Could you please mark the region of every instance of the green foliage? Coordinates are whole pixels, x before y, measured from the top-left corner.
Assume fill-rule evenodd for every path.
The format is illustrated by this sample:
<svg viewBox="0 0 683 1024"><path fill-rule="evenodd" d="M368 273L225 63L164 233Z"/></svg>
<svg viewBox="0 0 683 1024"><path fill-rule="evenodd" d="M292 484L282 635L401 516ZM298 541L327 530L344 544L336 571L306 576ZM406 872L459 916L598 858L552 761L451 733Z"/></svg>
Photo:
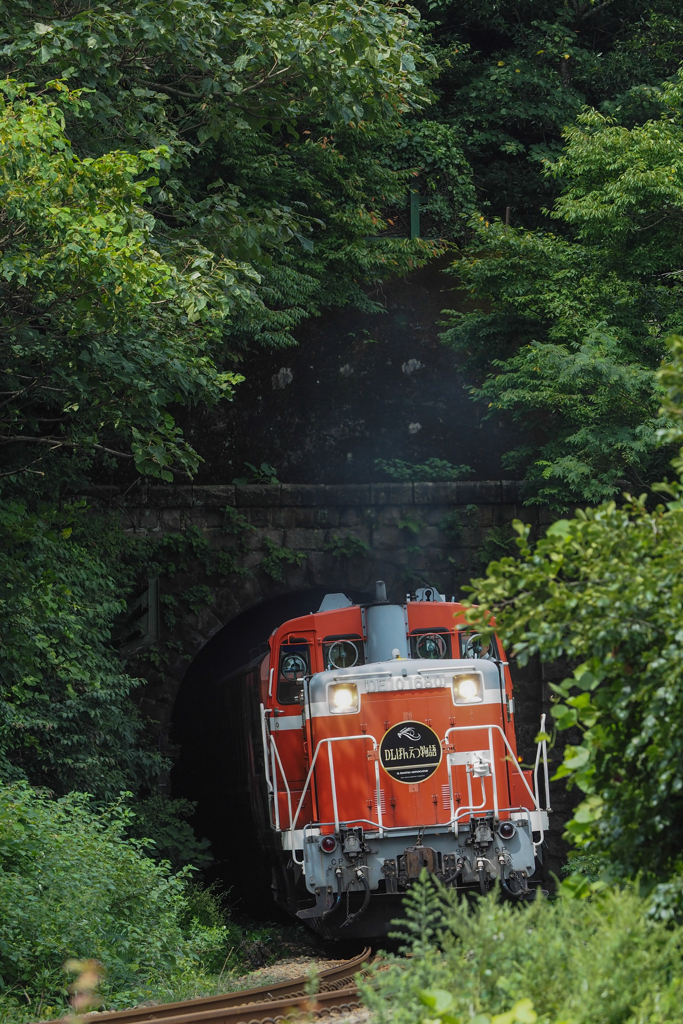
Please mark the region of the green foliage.
<svg viewBox="0 0 683 1024"><path fill-rule="evenodd" d="M277 470L264 461L258 468L251 463L245 461L245 468L249 471L249 475L240 477L233 478L233 484L239 485L258 484L280 484L277 475Z"/></svg>
<svg viewBox="0 0 683 1024"><path fill-rule="evenodd" d="M571 1021L575 1024L624 1024L635 1021L677 1022L682 1019L679 975L683 964L683 939L680 928L671 929L648 914L652 905L629 888L619 891L605 891L593 899L561 898L551 903L541 899L521 907L502 902L493 894L472 904L436 886L426 876L411 889L405 900L406 921L400 928L412 957L383 956L370 980L362 984L363 997L378 1024L413 1024L439 1020L446 1024L533 1024L537 1020L549 1024Z"/></svg>
<svg viewBox="0 0 683 1024"><path fill-rule="evenodd" d="M333 534L332 539L325 545L325 550L331 552L333 557L341 559L348 559L367 555L370 550L370 546L360 538L350 534L343 535Z"/></svg>
<svg viewBox="0 0 683 1024"><path fill-rule="evenodd" d="M223 528L224 532L238 536L244 536L246 533L255 529L248 521L246 517L233 506L227 506L223 509L224 517Z"/></svg>
<svg viewBox="0 0 683 1024"><path fill-rule="evenodd" d="M128 697L140 681L126 674L111 643L113 621L123 607L120 584L106 563L73 531L82 517L82 508L65 506L62 513L48 507L32 513L22 503L0 503L0 609L3 626L0 668L0 776L5 780L24 779L62 794L73 788L87 791L101 799L112 800L122 788L136 790L156 777L163 763L158 754L145 750L142 740L143 725Z"/></svg>
<svg viewBox="0 0 683 1024"><path fill-rule="evenodd" d="M0 788L0 975L2 979L0 1019L10 1022L27 1021L63 1014L66 1004L66 979L62 966L69 958L100 960L107 973L102 988L105 1009L131 1005L152 995L157 987L219 969L236 937L229 927L215 919L203 924L188 914L198 901L187 893L187 879L145 856L144 843L124 837L130 814L120 803L96 814L83 794L74 793L55 801L39 795L24 785Z"/></svg>
<svg viewBox="0 0 683 1024"><path fill-rule="evenodd" d="M397 459L389 460L375 459L375 467L389 477L395 480L410 482L419 481L443 481L456 480L473 473L472 468L467 465L454 465L447 461L435 457L427 459L424 464L414 464Z"/></svg>
<svg viewBox="0 0 683 1024"><path fill-rule="evenodd" d="M183 596L184 600L195 615L200 614L202 610L209 606L213 600L213 595L210 589L205 584L200 584L189 588Z"/></svg>
<svg viewBox="0 0 683 1024"><path fill-rule="evenodd" d="M633 499L620 509L613 503L577 513L575 520L557 520L534 546L529 541L529 528L519 524L519 560L507 557L489 565L486 578L472 583L477 602L498 614L501 638L521 663L538 653L545 662L565 658L578 665L571 677L555 689L560 701L552 710L558 729L581 726L581 743L567 747L559 774L577 783L586 795L567 829L587 850L608 856L618 871L633 876L640 870L656 878L674 871L679 863L683 750L680 745L678 722L683 710L683 673L675 638L683 625L680 619L680 547L683 536L683 521L676 501L648 512L644 499Z"/></svg>
<svg viewBox="0 0 683 1024"><path fill-rule="evenodd" d="M398 529L405 530L408 536L416 538L425 526L425 523L421 520L416 518L409 513L405 513L399 520L397 524Z"/></svg>
<svg viewBox="0 0 683 1024"><path fill-rule="evenodd" d="M669 358L664 360L657 374L659 384L663 391L663 405L660 411L666 418L669 425L661 430L658 438L663 442L671 444L681 444L683 440L683 338L679 335L672 335L666 338ZM679 458L672 463L679 472L682 465Z"/></svg>
<svg viewBox="0 0 683 1024"><path fill-rule="evenodd" d="M420 194L420 218L429 235L451 239L460 237L466 229L467 223L477 210L476 195L472 181L472 169L464 153L465 135L457 126L426 118L419 121L409 122L402 136L396 139L394 161L399 165L407 160L419 170L415 184Z"/></svg>
<svg viewBox="0 0 683 1024"><path fill-rule="evenodd" d="M418 542L419 535L426 525L423 521L413 516L409 513L405 513L397 522L398 530L405 531L406 549L409 554L420 554L421 548ZM404 577L404 583L412 582L416 578L410 569Z"/></svg>
<svg viewBox="0 0 683 1024"><path fill-rule="evenodd" d="M639 872L649 884L680 872L683 811L683 749L679 724L683 711L683 667L678 642L683 628L680 557L683 540L683 485L663 483L653 486L670 500L649 510L645 496L629 498L621 508L612 503L577 511L574 518L555 521L535 544L530 540L530 528L517 521L519 558L505 557L488 565L486 578L473 581L473 595L480 607L469 610L471 620L485 626L489 611L497 615L500 638L521 664L537 654L545 661L567 660L575 666L572 675L554 689L558 701L551 711L558 730L579 727L581 740L567 746L557 776L577 784L585 796L567 827L571 838L588 853L608 861L613 874L634 877ZM660 377L667 390L664 412L672 422L680 420L681 338L671 340L672 362L663 367Z"/></svg>
<svg viewBox="0 0 683 1024"><path fill-rule="evenodd" d="M265 538L265 544L267 553L260 564L261 568L273 579L279 582L284 582L287 566L299 567L307 560L304 552L296 551L290 548L279 546L269 538Z"/></svg>
<svg viewBox="0 0 683 1024"><path fill-rule="evenodd" d="M166 861L175 872L188 865L202 870L212 863L209 840L197 838L188 820L194 812L195 805L190 801L183 799L171 799L158 792L148 797L136 801L132 808L133 813L126 830L127 835L140 840L150 840L152 844L146 848L146 854L156 860ZM209 925L223 922L202 919L200 923ZM196 893L198 901L205 890L197 887Z"/></svg>
<svg viewBox="0 0 683 1024"><path fill-rule="evenodd" d="M421 103L421 83L414 66L423 59L411 35L407 11L395 3L370 3L360 10L343 0L316 5L285 3L277 10L266 0L243 6L206 5L192 0L176 0L166 7L151 0L124 11L104 5L93 12L79 5L66 12L48 3L43 11L46 23L35 23L19 3L4 2L5 56L15 66L61 77L68 73L88 78L94 91L92 125L98 140L105 136L107 123L116 116L111 100L117 94L122 130L133 136L163 126L172 135L174 106L189 113L204 111L202 121L194 126L192 141L220 140L222 135L262 122L282 124L294 132L299 115L320 116L335 124L391 116ZM170 86L171 75L184 71L182 89ZM123 54L130 60L124 74L113 62ZM190 141L178 140L176 146L190 150Z"/></svg>
<svg viewBox="0 0 683 1024"><path fill-rule="evenodd" d="M219 372L210 356L211 344L221 337L222 322L236 301L249 301L249 282L256 274L195 244L185 249L182 271L160 254L152 236L155 223L143 206L157 179L151 174L168 152L163 146L133 153L117 151L82 160L73 151L64 130L64 115L84 116L89 102L55 84L60 103L5 82L0 93L0 156L5 173L0 182L3 246L0 262L0 315L3 319L1 354L3 403L0 433L10 461L4 475L20 474L57 452L116 455L133 460L139 472L171 480L173 463L190 473L198 466L198 454L186 443L167 408L170 403L216 402L232 395L234 385L243 378L231 372Z"/></svg>
<svg viewBox="0 0 683 1024"><path fill-rule="evenodd" d="M433 84L438 100L429 120L447 126L458 139L473 175L478 205L488 218L504 217L506 205L511 207L512 223L538 227L543 221L542 207L551 204L556 184L543 176L543 159L552 159L560 152L562 131L588 103L628 125L659 115L660 83L678 70L683 23L677 0L652 0L646 5L629 0L585 4L531 0L522 6L505 0L420 0L418 7L429 25L422 25L425 46L439 64L439 79Z"/></svg>
<svg viewBox="0 0 683 1024"><path fill-rule="evenodd" d="M515 538L510 526L495 526L486 531L483 542L477 551L477 556L484 565L488 565L493 560L514 552Z"/></svg>
<svg viewBox="0 0 683 1024"><path fill-rule="evenodd" d="M467 520L471 523L477 512L477 506L473 504L468 504L464 511L454 510L448 513L443 519L440 524L440 528L454 545L459 544L467 525Z"/></svg>
<svg viewBox="0 0 683 1024"><path fill-rule="evenodd" d="M522 423L532 418L540 439L507 454L508 465L526 471L529 499L561 509L577 502L606 500L625 486L636 489L663 472L666 455L657 445L665 426L657 411L662 398L654 376L664 351L663 338L669 330L681 330L679 268L682 257L679 226L683 212L682 122L683 78L679 72L658 94L659 116L627 128L595 110L585 110L563 133L565 148L555 161L546 163L546 176L564 186L550 213L562 234L511 228L481 218L473 223L476 238L468 254L453 268L475 298L485 301L493 311L453 314L444 339L467 355L481 379L472 396L486 402L491 416L507 410Z"/></svg>
<svg viewBox="0 0 683 1024"><path fill-rule="evenodd" d="M17 217L33 213L33 233L22 264L29 272L21 302L33 315L32 328L41 333L45 288L32 262L56 240L63 251L84 252L79 292L72 299L64 285L61 249L46 265L57 277L64 313L56 319L70 341L72 324L104 342L107 372L125 372L108 350L124 348L134 367L149 361L135 376L147 388L151 404L140 403L134 451L144 471L166 473L172 463L191 471L197 460L171 422L160 420L153 432L144 418L172 403L196 401L194 384L204 359L206 401L228 393L239 377L231 373L242 346L254 341L272 345L292 344L292 328L325 305L354 302L375 309L365 286L418 265L441 248L438 244L376 237L384 226L382 208L404 202L411 168L405 159L388 159L405 133L400 119L428 101L420 71L434 62L420 50L411 13L396 2L356 4L350 0L307 5L260 0L246 5L207 3L197 0L144 0L126 8L80 1L67 8L48 1L37 12L19 0L2 0L2 73L37 87L26 102L34 112L54 109L44 95L57 80L85 93L60 106L62 161L46 150L48 131L24 120L15 130L16 150L25 150L24 166L38 167L36 179L13 191ZM150 339L140 331L140 356L134 342L121 337L129 307L158 328ZM120 312L112 341L97 318L111 318L113 306ZM139 283L137 292L124 285L120 294L111 283L113 273ZM32 422L32 435L68 440L60 426L40 433ZM78 188L66 198L60 180L72 171ZM155 391L160 366L178 382L167 392L163 373ZM22 252L15 220L8 236ZM59 408L79 402L47 395ZM81 160L62 146L68 137ZM29 137L42 140L34 154ZM97 371L98 359L83 370Z"/></svg>
<svg viewBox="0 0 683 1024"><path fill-rule="evenodd" d="M462 1018L454 1014L455 998L451 993L441 989L424 989L419 994L421 1003L436 1014L444 1024L461 1024ZM472 1019L479 1024L535 1024L538 1015L534 1012L532 1000L522 999L516 1002L508 1012L490 1017L485 1014L478 1014Z"/></svg>

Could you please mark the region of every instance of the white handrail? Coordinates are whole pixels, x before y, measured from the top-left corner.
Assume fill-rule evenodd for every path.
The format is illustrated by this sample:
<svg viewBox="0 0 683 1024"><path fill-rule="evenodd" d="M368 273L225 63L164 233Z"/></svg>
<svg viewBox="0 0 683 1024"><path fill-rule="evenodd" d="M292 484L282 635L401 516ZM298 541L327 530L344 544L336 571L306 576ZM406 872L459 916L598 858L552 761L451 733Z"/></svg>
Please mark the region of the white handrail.
<svg viewBox="0 0 683 1024"><path fill-rule="evenodd" d="M275 830L279 832L281 831L280 825L279 804L279 794L277 782L277 778L274 743L271 735L270 750L270 755L272 767L272 776L274 784L274 803L275 825Z"/></svg>
<svg viewBox="0 0 683 1024"><path fill-rule="evenodd" d="M492 769L494 773L493 779L494 779L492 787L493 791L494 815L495 820L498 820L499 815L498 796L497 787L495 779L495 761L493 758L493 740L491 727L488 728L488 748L491 753L492 759Z"/></svg>
<svg viewBox="0 0 683 1024"><path fill-rule="evenodd" d="M521 778L527 791L533 802L535 810L539 813L540 836L539 841L533 843L534 851L544 842L544 832L540 804L537 797L531 790L524 775L517 762L513 751L503 729L499 725L491 724L490 725L450 727L446 732L445 737L446 742L450 734L456 732L474 731L487 729L490 746L492 741L492 730L496 729L501 735L517 771ZM495 759L493 759L492 766L494 795L496 791L496 776ZM460 808L451 821L450 825L455 825L459 813L468 808ZM537 761L540 756L540 743L537 753ZM453 805L450 811L453 815Z"/></svg>
<svg viewBox="0 0 683 1024"><path fill-rule="evenodd" d="M484 809L487 801L485 783L485 778L481 777L480 781L482 790L482 804L474 806L473 802L470 765L466 765L469 806L459 808L456 813L452 807L451 812L453 816L450 823L454 826L453 830L455 831L459 814L467 812L471 812ZM452 766L448 764L449 777ZM495 775L493 778L495 791Z"/></svg>
<svg viewBox="0 0 683 1024"><path fill-rule="evenodd" d="M266 755L266 774L268 786L272 791L274 783L275 829L280 832L279 811L279 798L275 758L279 767L287 795L290 824L284 831L294 832L308 791L321 747L327 743L335 832L340 828L332 743L357 740L371 740L373 752L378 753L379 746L373 734L364 733L348 736L327 737L318 741L295 813L292 817L291 793L274 737L270 733L273 783L269 779L268 760ZM534 809L539 813L540 840L533 844L535 850L545 839L537 783L537 770L542 751L544 763L546 799L546 811L550 809L547 761L547 745L545 741L539 742L537 752L533 793L518 763L504 730L497 724L451 726L446 732L443 743L448 746L448 738L453 733L487 730L491 764L493 795L493 809L496 819L500 813L498 802L496 765L493 755L493 729L499 732L512 761L532 801ZM481 778L483 804L473 806L470 773L470 766L466 765L469 805L455 810L452 774L452 765L447 762L450 802L450 821L441 823L436 822L434 827L448 827L456 831L459 818L465 814L484 809L486 802L485 777ZM386 829L383 823L379 767L379 758L375 756L376 801L378 822L359 818L352 819L377 827L381 838L385 831L404 830L405 826ZM262 704L262 725L265 743L265 711ZM545 723L545 714L541 720L541 732ZM502 810L516 810L512 807Z"/></svg>
<svg viewBox="0 0 683 1024"><path fill-rule="evenodd" d="M537 748L533 771L534 793L535 802L538 807L540 807L540 800L538 788L538 771L542 748L541 743L537 743ZM545 717L544 715L541 719L542 724Z"/></svg>
<svg viewBox="0 0 683 1024"><path fill-rule="evenodd" d="M264 759L264 764L269 801L270 805L269 810L272 819L273 810L272 806L273 798L273 785L270 778L269 757L269 748L266 721L266 710L261 702L260 707L261 725Z"/></svg>
<svg viewBox="0 0 683 1024"><path fill-rule="evenodd" d="M291 825L291 831L295 828L307 792L318 755L323 744L328 744L328 749L331 753L330 743L360 739L372 741L374 751L378 750L378 743L372 734L363 733L351 736L330 737L321 739L317 744L298 806ZM379 772L376 768L377 793L379 828L383 832L381 810L381 803L379 787ZM333 785L333 800L335 807L335 820L338 831L338 826L336 806L336 786Z"/></svg>
<svg viewBox="0 0 683 1024"><path fill-rule="evenodd" d="M487 729L490 735L491 730L496 729L500 733L507 748L511 756L513 763L525 786L533 802L536 810L540 810L540 806L529 786L525 777L517 762L513 751L502 728L494 723L493 725L467 726L451 727L446 731L446 741L450 733L455 732L483 730Z"/></svg>
<svg viewBox="0 0 683 1024"><path fill-rule="evenodd" d="M291 794L287 779L285 775L277 746L275 743L274 738L271 733L271 746L278 764L285 787L287 797L290 826L290 831L292 828L292 811ZM277 776L274 771L274 775L276 786L276 796L277 794ZM279 821L279 808L278 810L278 823Z"/></svg>
<svg viewBox="0 0 683 1024"><path fill-rule="evenodd" d="M334 771L334 764L332 747L328 744L328 761L333 803L333 810L335 825L335 833L339 834L339 824L338 807L336 789L336 783Z"/></svg>
<svg viewBox="0 0 683 1024"><path fill-rule="evenodd" d="M546 805L546 812L551 812L550 799L549 778L547 752L547 742L544 738L542 741L543 751L544 774ZM544 714L541 719L541 732L545 733L545 725L546 715Z"/></svg>

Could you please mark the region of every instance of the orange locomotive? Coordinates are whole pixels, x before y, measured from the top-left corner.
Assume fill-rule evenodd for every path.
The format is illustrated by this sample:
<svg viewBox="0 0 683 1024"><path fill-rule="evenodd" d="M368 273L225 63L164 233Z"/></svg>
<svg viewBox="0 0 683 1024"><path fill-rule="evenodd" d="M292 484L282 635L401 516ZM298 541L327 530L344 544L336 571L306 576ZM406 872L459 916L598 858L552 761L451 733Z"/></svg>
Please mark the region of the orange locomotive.
<svg viewBox="0 0 683 1024"><path fill-rule="evenodd" d="M342 594L326 595L318 612L285 622L269 639L269 654L238 673L250 700L251 805L272 868L275 899L325 937L370 937L383 935L407 886L426 868L448 885L485 891L498 879L508 895L526 899L535 893L529 883L547 827L548 791L545 745L539 743L535 772L521 770L516 753L512 684L506 658L495 637L486 647L466 626L462 606L425 587L399 606L387 603L385 585L379 582L373 603L355 606ZM545 785L545 809L539 803L537 776L542 757Z"/></svg>

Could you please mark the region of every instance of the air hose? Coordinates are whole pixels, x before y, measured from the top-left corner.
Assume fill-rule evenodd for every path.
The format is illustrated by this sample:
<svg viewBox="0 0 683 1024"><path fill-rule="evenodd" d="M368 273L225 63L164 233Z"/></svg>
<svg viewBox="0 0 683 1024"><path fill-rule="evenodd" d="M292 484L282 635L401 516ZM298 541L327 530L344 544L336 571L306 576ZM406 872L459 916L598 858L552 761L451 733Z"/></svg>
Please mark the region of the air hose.
<svg viewBox="0 0 683 1024"><path fill-rule="evenodd" d="M365 891L363 903L360 909L353 914L349 915L341 927L344 927L349 925L359 918L367 909L370 899L370 888L369 883L363 872L360 868L356 868L356 878L363 883Z"/></svg>
<svg viewBox="0 0 683 1024"><path fill-rule="evenodd" d="M442 884L447 886L454 882L461 876L463 868L463 864L459 863L456 869L453 873L442 880Z"/></svg>
<svg viewBox="0 0 683 1024"><path fill-rule="evenodd" d="M337 880L337 892L335 900L331 908L330 908L321 915L321 920L324 920L337 910L341 901L342 895L342 869L338 866L335 872Z"/></svg>
<svg viewBox="0 0 683 1024"><path fill-rule="evenodd" d="M485 863L483 859L479 859L477 863L480 887L480 891L482 895L486 895L487 889L487 884Z"/></svg>
<svg viewBox="0 0 683 1024"><path fill-rule="evenodd" d="M513 871L508 879L501 878L501 884L504 891L516 900L525 900L533 896L534 890L529 889L527 880L525 875L519 876ZM513 888L513 885L518 887Z"/></svg>

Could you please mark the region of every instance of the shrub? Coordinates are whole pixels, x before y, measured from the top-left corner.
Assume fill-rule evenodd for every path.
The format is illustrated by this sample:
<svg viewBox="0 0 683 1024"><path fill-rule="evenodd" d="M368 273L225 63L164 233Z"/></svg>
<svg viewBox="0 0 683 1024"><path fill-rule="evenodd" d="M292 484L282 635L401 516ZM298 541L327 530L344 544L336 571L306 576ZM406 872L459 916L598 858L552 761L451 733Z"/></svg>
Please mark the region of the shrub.
<svg viewBox="0 0 683 1024"><path fill-rule="evenodd" d="M651 918L650 904L631 887L604 891L590 899L560 898L553 902L542 900L521 906L501 903L495 893L470 903L435 885L425 876L406 897L406 919L401 929L410 957L385 956L373 978L362 987L377 1024L425 1024L440 1019L445 1024L476 1019L476 1024L485 1024L490 1017L505 1014L507 1023L568 1022L575 1024L620 1024L624 1022L672 1023L683 1020L683 1005L680 999L680 979L683 967L683 931Z"/></svg>
<svg viewBox="0 0 683 1024"><path fill-rule="evenodd" d="M124 836L129 814L122 801L101 812L94 812L87 796L75 792L55 801L21 784L0 788L0 1021L36 1020L64 1012L67 994L63 964L70 959L100 961L107 973L102 985L104 1008L127 1006L154 995L159 987L167 991L174 978L180 985L187 977L221 969L237 939L215 913L206 926L194 910L198 897L188 887L187 871L173 875L166 863L157 863L145 855L145 842Z"/></svg>

